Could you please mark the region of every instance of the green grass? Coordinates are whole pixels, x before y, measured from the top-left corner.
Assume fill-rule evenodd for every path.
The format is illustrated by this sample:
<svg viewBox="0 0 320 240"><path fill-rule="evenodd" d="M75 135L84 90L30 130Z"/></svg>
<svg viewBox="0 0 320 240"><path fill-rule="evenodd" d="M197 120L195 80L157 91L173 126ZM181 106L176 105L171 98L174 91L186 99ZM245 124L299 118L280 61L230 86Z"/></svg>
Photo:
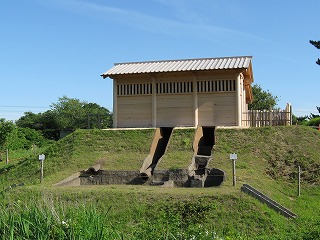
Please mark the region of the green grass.
<svg viewBox="0 0 320 240"><path fill-rule="evenodd" d="M193 150L192 148L195 129L176 129L174 130L165 154L157 166L157 169L177 169L182 168L186 169L191 164L191 160L193 155Z"/></svg>
<svg viewBox="0 0 320 240"><path fill-rule="evenodd" d="M198 239L214 239L213 236L222 236L226 239L318 239L320 233L318 200L320 192L319 186L295 201L295 212L299 213L299 218L290 220L285 218L246 194L234 190L226 194L222 188L204 189L171 189L143 186L128 186L111 185L107 186L89 186L77 188L67 187L57 188L49 187L33 187L17 188L3 195L2 204L0 208L0 221L2 233L9 234L11 228L15 229L14 239L25 236L20 227L28 220L31 233L51 232L48 239L70 239L70 236L79 236L71 239L94 239L95 229L99 229L103 235L102 239L168 239L190 239L194 236ZM14 219L13 224L10 225L10 217ZM43 224L43 228L35 229Z"/></svg>
<svg viewBox="0 0 320 240"><path fill-rule="evenodd" d="M0 163L0 191L15 183L23 182L27 185L2 192L0 204L0 234L3 239L96 239L100 233L101 239L217 239L221 237L225 239L320 239L320 233L319 182L320 156L320 132L306 127L292 126L289 127L270 127L238 130L222 129L216 130L216 143L209 166L222 169L226 174L226 181L219 187L202 189L180 188L165 188L148 186L120 185L69 187L52 187L53 184L78 171L84 170L98 162L103 164L103 169L139 170L149 152L154 130L127 130L117 131L79 130L46 149L40 149L36 154L31 151L10 153L10 164ZM158 167L159 169L178 168L186 168L191 162L194 129L176 129L164 157ZM241 192L240 188L243 183L250 184L298 214L298 219L287 219L277 213L255 199ZM39 185L39 162L37 154L46 153L44 183ZM232 186L232 166L228 155L235 152L239 155L236 163L237 186ZM301 196L297 198L297 179L296 170L298 164L303 170L302 177ZM43 232L50 233L46 238ZM87 221L89 216L93 222Z"/></svg>

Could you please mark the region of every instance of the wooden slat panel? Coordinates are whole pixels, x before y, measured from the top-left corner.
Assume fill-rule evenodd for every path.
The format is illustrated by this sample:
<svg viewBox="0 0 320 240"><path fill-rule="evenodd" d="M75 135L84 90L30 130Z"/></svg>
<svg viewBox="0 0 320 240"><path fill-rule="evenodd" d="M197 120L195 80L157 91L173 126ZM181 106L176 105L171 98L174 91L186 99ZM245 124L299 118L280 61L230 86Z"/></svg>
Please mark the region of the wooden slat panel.
<svg viewBox="0 0 320 240"><path fill-rule="evenodd" d="M232 126L236 125L236 97L235 93L221 93L217 94L198 94L199 120L199 125L204 126Z"/></svg>
<svg viewBox="0 0 320 240"><path fill-rule="evenodd" d="M193 126L193 99L191 94L181 94L179 95L169 95L157 96L157 126Z"/></svg>
<svg viewBox="0 0 320 240"><path fill-rule="evenodd" d="M118 104L118 127L151 127L152 123L152 110L151 112L152 104L152 96L122 96L117 98Z"/></svg>

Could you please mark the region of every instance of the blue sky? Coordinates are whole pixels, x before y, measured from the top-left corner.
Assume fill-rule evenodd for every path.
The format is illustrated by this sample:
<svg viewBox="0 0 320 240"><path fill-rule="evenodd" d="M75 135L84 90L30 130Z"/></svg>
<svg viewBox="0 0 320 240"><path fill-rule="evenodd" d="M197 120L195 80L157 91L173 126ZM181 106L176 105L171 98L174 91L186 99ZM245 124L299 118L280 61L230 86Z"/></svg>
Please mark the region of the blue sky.
<svg viewBox="0 0 320 240"><path fill-rule="evenodd" d="M100 74L112 67L114 63L121 62L214 57L253 55L253 69L255 83L260 84L262 88L279 97L278 107L284 108L287 102L291 103L295 115L300 116L318 112L315 106L320 106L319 93L320 67L314 63L320 55L320 51L309 44L309 40L320 40L319 12L320 0L271 0L265 1L247 0L93 0L16 0L0 2L0 118L15 120L24 115L27 110L35 113L46 111L64 95L70 98L76 98L82 101L93 102L112 110L112 79L101 79Z"/></svg>

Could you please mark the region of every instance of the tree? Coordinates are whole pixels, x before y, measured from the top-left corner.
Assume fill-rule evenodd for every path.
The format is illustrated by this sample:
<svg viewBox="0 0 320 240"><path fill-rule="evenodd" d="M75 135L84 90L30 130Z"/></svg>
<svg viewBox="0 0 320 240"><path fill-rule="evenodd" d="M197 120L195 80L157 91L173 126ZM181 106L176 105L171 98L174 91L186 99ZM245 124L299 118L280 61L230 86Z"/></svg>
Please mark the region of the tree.
<svg viewBox="0 0 320 240"><path fill-rule="evenodd" d="M83 105L87 116L88 124L87 128L107 128L111 127L112 123L112 115L109 110L103 107L102 107L95 103L87 103Z"/></svg>
<svg viewBox="0 0 320 240"><path fill-rule="evenodd" d="M55 114L57 123L60 129L65 129L72 130L80 128L82 129L91 128L105 128L110 127L110 121L111 115L108 109L102 107L95 103L88 103L84 101L80 101L79 99L71 98L66 97L68 96L64 96L56 103L52 104L51 111Z"/></svg>
<svg viewBox="0 0 320 240"><path fill-rule="evenodd" d="M43 113L38 113L26 112L25 115L20 118L16 121L16 125L23 128L28 128L38 130L40 130L44 136L48 139L57 140L60 138L60 130L73 130L81 128L83 129L90 128L106 128L111 127L112 123L111 121L112 115L108 109L102 107L95 103L89 103L73 98L68 98L67 96L63 96L58 102L51 105L51 109Z"/></svg>
<svg viewBox="0 0 320 240"><path fill-rule="evenodd" d="M13 130L15 127L15 126L11 121L7 121L3 118L0 118L0 147L2 147L5 143L8 136Z"/></svg>
<svg viewBox="0 0 320 240"><path fill-rule="evenodd" d="M19 149L30 149L32 145L36 144L37 146L41 146L47 144L48 142L41 133L41 132L33 129L27 128L23 128L16 125L13 122L4 120L5 119L0 119L0 151L6 149L14 150Z"/></svg>
<svg viewBox="0 0 320 240"><path fill-rule="evenodd" d="M37 113L37 114L30 112L26 112L24 113L25 115L21 117L15 122L17 126L21 127L22 128L28 128L36 130L41 131L44 136L48 139L56 140L59 139L59 128L56 121L56 115L50 110L47 111L43 113Z"/></svg>
<svg viewBox="0 0 320 240"><path fill-rule="evenodd" d="M268 110L270 107L273 108L277 105L278 99L278 97L271 94L268 90L266 91L262 89L260 85L256 84L252 86L253 100L253 102L249 104L248 108L251 110Z"/></svg>
<svg viewBox="0 0 320 240"><path fill-rule="evenodd" d="M320 41L315 41L311 40L309 41L310 43L311 44L318 49L320 49ZM320 64L320 59L318 58L316 62L319 66Z"/></svg>
<svg viewBox="0 0 320 240"><path fill-rule="evenodd" d="M73 98L68 98L67 96L63 96L61 99L60 97L58 102L51 105L51 111L55 114L58 127L62 130L73 130L79 128L86 128L86 112L84 108L84 106L85 102L80 101L79 99Z"/></svg>
<svg viewBox="0 0 320 240"><path fill-rule="evenodd" d="M320 115L315 114L311 113L309 117L309 119L318 118L320 117ZM316 107L318 111L319 114L320 112L320 107L316 106Z"/></svg>
<svg viewBox="0 0 320 240"><path fill-rule="evenodd" d="M308 118L307 114L306 116L297 116L293 114L292 117L292 124L295 125L307 125L308 121Z"/></svg>

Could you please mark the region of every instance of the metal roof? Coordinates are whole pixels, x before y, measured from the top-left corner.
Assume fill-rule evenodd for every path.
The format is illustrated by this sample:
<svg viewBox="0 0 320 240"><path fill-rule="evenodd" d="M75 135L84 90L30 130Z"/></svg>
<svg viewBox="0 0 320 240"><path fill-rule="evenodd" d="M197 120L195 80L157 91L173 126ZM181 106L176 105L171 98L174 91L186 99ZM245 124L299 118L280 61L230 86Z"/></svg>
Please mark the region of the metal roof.
<svg viewBox="0 0 320 240"><path fill-rule="evenodd" d="M134 74L152 73L169 72L195 71L213 70L226 69L245 69L249 67L252 60L252 56L239 56L237 57L208 58L191 59L175 60L154 61L136 62L121 63L117 63L110 69L101 75L103 78L110 77L117 75Z"/></svg>

